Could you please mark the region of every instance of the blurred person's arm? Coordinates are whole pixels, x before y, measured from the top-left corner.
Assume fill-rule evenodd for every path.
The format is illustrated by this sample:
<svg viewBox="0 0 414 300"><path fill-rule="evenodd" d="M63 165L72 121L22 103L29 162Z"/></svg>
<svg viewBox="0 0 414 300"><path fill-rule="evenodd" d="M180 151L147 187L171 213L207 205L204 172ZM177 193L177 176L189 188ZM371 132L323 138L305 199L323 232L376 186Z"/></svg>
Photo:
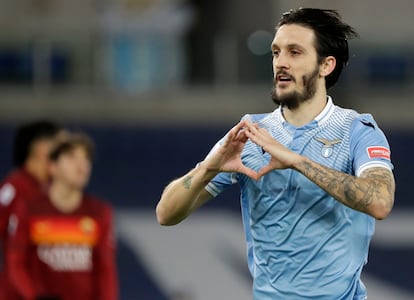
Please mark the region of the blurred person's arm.
<svg viewBox="0 0 414 300"><path fill-rule="evenodd" d="M28 221L25 207L23 201L15 201L12 213L9 219L8 232L9 234L7 243L7 247L5 255L6 264L6 271L12 286L22 299L27 300L32 300L37 299L34 284L28 272L27 268L28 250L30 241Z"/></svg>
<svg viewBox="0 0 414 300"><path fill-rule="evenodd" d="M118 299L118 284L117 271L115 259L116 242L114 236L113 218L111 206L105 205L103 211L103 221L101 225L101 236L98 245L96 246L94 259L95 267L94 277L95 276L97 299L104 300L114 300Z"/></svg>
<svg viewBox="0 0 414 300"><path fill-rule="evenodd" d="M16 192L14 187L11 183L7 182L6 182L1 185L0 190L0 233L1 239L5 238L7 234L7 232L8 220L10 215L12 204L13 201L16 196Z"/></svg>

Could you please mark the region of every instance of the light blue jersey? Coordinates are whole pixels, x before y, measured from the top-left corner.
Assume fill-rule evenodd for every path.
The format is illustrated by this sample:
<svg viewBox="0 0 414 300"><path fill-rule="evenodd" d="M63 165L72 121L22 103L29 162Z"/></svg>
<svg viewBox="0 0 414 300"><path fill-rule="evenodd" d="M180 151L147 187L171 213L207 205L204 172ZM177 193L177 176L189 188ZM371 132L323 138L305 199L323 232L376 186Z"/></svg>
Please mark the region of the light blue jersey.
<svg viewBox="0 0 414 300"><path fill-rule="evenodd" d="M370 216L347 207L334 199L299 172L289 169L270 172L257 181L253 180L242 174L234 173L220 173L205 187L214 197L232 184L239 183L241 190L241 206L248 253L248 266L253 278L253 295L255 300L298 299L336 300L343 299L366 299L366 290L360 279L362 269L367 260L369 244L374 231L374 219ZM268 130L274 138L291 150L327 167L346 173L358 176L366 169L372 167L383 167L392 170L388 141L371 116L335 106L329 97L327 106L311 123L299 128L292 126L285 121L280 109L268 114L246 116ZM257 171L268 163L270 155L248 140L242 153L242 160L245 165Z"/></svg>

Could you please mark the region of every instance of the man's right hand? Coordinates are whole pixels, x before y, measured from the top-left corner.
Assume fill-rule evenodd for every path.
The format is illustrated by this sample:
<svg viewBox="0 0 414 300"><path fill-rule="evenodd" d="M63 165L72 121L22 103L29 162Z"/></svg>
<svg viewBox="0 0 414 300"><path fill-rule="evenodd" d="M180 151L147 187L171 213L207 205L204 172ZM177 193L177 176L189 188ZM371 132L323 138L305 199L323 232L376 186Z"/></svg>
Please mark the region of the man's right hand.
<svg viewBox="0 0 414 300"><path fill-rule="evenodd" d="M205 168L209 171L217 172L235 172L242 173L254 179L258 178L257 172L245 166L242 162L241 157L241 153L248 139L245 129L246 121L242 120L228 132L222 144L205 159L202 163L204 168Z"/></svg>

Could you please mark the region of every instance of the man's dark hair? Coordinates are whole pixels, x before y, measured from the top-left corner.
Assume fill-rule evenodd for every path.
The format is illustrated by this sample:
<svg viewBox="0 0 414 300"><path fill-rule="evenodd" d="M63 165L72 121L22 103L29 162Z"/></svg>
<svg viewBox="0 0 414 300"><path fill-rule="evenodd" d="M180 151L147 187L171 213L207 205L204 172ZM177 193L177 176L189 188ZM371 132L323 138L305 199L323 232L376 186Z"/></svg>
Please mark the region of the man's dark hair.
<svg viewBox="0 0 414 300"><path fill-rule="evenodd" d="M315 47L317 52L319 65L326 56L334 56L336 60L336 66L332 73L326 77L326 88L328 89L336 83L343 69L347 64L349 56L348 40L358 36L355 30L349 25L343 22L339 13L335 10L308 8L300 8L296 10L291 10L283 14L277 26L278 29L281 25L292 24L297 24L312 29L315 35Z"/></svg>
<svg viewBox="0 0 414 300"><path fill-rule="evenodd" d="M78 132L79 133L74 133L68 134L61 138L56 141L56 143L49 156L51 161L57 161L61 155L68 153L75 149L77 147L82 147L86 152L88 157L92 162L94 155L94 144L92 140L86 134Z"/></svg>
<svg viewBox="0 0 414 300"><path fill-rule="evenodd" d="M46 120L36 120L22 125L17 129L14 141L13 150L13 161L15 166L19 167L23 166L26 162L29 156L32 146L38 141L44 139L53 139L63 128L58 124L52 121Z"/></svg>

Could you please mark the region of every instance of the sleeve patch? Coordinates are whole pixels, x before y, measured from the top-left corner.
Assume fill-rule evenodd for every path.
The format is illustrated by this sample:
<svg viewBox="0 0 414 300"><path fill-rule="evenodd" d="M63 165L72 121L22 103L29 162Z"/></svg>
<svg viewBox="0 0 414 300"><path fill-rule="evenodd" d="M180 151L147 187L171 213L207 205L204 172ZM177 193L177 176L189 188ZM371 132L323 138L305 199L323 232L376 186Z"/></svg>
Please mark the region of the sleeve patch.
<svg viewBox="0 0 414 300"><path fill-rule="evenodd" d="M390 154L391 154L389 149L385 147L381 146L373 146L367 148L367 152L370 159L375 158L383 158L389 160L390 160Z"/></svg>
<svg viewBox="0 0 414 300"><path fill-rule="evenodd" d="M8 206L12 201L14 198L16 193L13 185L9 183L7 183L1 188L0 193L0 204L4 206Z"/></svg>

